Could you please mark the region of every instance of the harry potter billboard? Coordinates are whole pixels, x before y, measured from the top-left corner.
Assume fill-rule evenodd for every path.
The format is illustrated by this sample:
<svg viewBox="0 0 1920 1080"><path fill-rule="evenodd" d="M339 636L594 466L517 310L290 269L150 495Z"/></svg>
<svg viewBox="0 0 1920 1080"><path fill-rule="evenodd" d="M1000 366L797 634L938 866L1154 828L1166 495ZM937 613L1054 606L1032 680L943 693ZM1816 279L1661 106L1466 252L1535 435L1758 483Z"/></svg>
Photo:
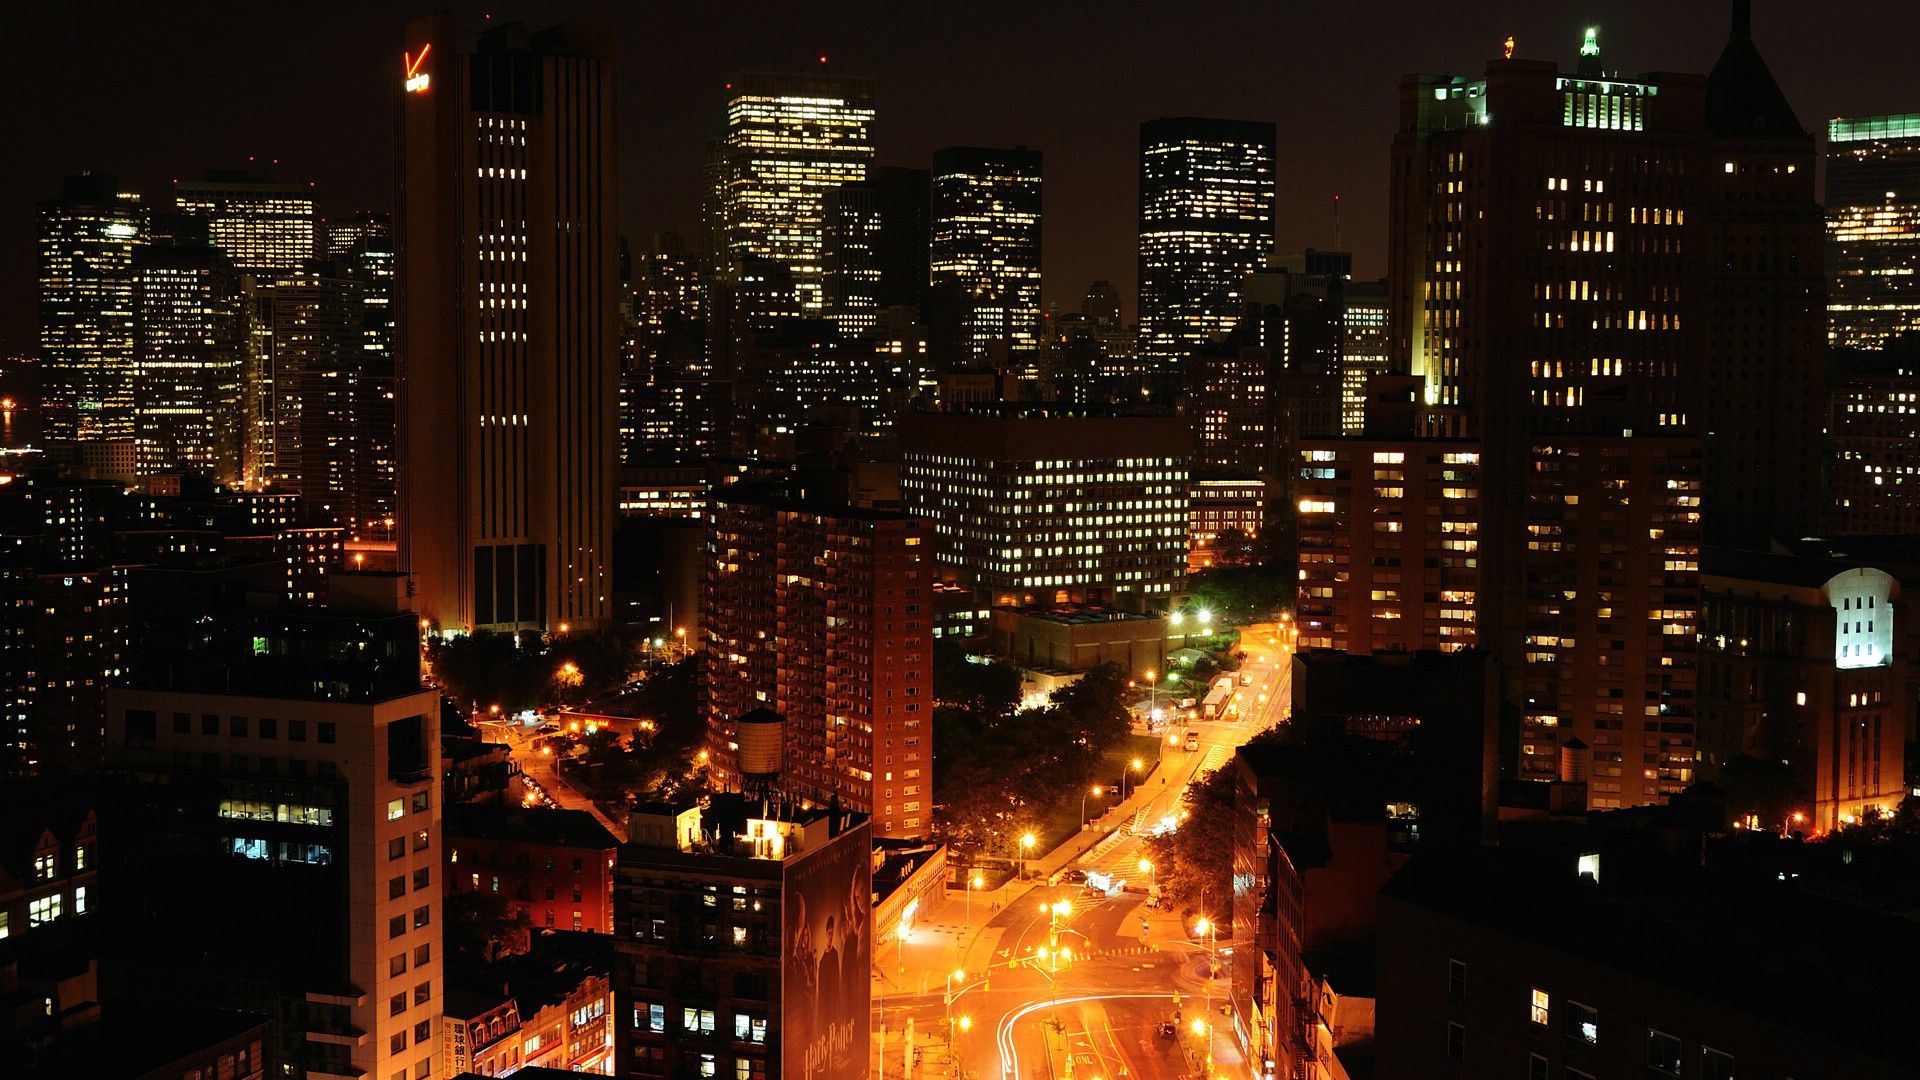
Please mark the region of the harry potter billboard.
<svg viewBox="0 0 1920 1080"><path fill-rule="evenodd" d="M783 887L782 956L781 1076L790 1080L866 1080L870 1075L871 927L871 827L864 821L786 867Z"/></svg>

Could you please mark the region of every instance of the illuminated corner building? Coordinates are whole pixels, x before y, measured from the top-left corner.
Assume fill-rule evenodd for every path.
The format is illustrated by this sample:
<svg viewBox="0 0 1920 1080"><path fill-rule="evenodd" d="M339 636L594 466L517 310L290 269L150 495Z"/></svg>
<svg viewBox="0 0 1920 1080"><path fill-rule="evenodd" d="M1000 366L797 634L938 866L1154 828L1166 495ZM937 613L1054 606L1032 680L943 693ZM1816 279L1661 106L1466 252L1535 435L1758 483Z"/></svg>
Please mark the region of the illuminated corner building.
<svg viewBox="0 0 1920 1080"><path fill-rule="evenodd" d="M615 198L615 69L611 33L573 23L534 33L515 23L486 31L471 52L457 52L453 20L437 16L413 23L393 71L399 111L400 211L396 216L400 565L412 574L418 615L448 629L536 629L565 622L578 630L606 625L611 607L610 548L615 489L619 324Z"/></svg>
<svg viewBox="0 0 1920 1080"><path fill-rule="evenodd" d="M1829 509L1832 531L1840 535L1920 535L1920 459L1912 450L1920 441L1920 332L1888 340L1880 350L1834 349L1827 441L1832 504Z"/></svg>
<svg viewBox="0 0 1920 1080"><path fill-rule="evenodd" d="M178 236L141 245L134 257L135 347L133 377L137 463L140 475L189 470L222 485L240 480L245 432L243 394L247 341L247 292L227 256L201 239Z"/></svg>
<svg viewBox="0 0 1920 1080"><path fill-rule="evenodd" d="M1831 292L1827 303L1832 344L1875 349L1897 334L1920 329L1920 282L1915 279L1915 267L1920 264L1920 113L1831 119L1828 128L1826 196Z"/></svg>
<svg viewBox="0 0 1920 1080"><path fill-rule="evenodd" d="M1147 612L1164 609L1181 587L1188 560L1188 501L1193 442L1186 417L1074 406L986 403L961 411L905 413L896 425L902 449L901 488L905 508L928 521L942 574L973 590L977 608L1090 604Z"/></svg>
<svg viewBox="0 0 1920 1080"><path fill-rule="evenodd" d="M129 1000L157 1007L216 1002L278 1017L268 1074L334 1080L442 1075L443 924L438 698L420 685L418 624L412 614L312 615L187 609L150 622L128 685L111 690L106 711L113 795L102 813L102 841L130 880L194 882L194 887L145 889L140 902L109 909L111 943Z"/></svg>
<svg viewBox="0 0 1920 1080"><path fill-rule="evenodd" d="M932 564L925 523L903 514L794 501L756 486L737 486L715 493L702 609L705 702L713 776L723 788L738 789L744 778L740 755L742 718L757 710L771 710L786 718L781 792L805 805L836 805L871 815L876 835L921 838L931 834L933 797Z"/></svg>
<svg viewBox="0 0 1920 1080"><path fill-rule="evenodd" d="M1276 129L1269 123L1184 117L1149 120L1140 127L1139 288L1139 354L1152 367L1169 367L1193 349L1230 331L1239 319L1239 293L1246 275L1262 266L1273 251L1276 206Z"/></svg>
<svg viewBox="0 0 1920 1080"><path fill-rule="evenodd" d="M764 1078L813 1076L864 1080L873 1075L870 1062L873 937L873 834L865 815L720 792L705 799L636 805L630 817L632 842L622 846L616 871L613 993L614 1077L648 1080L699 1076Z"/></svg>
<svg viewBox="0 0 1920 1080"><path fill-rule="evenodd" d="M1469 439L1352 437L1302 441L1298 453L1298 597L1296 613L1301 649L1332 649L1357 655L1428 650L1458 653L1478 642L1478 605L1482 588L1479 538L1482 512L1480 486L1481 446Z"/></svg>
<svg viewBox="0 0 1920 1080"><path fill-rule="evenodd" d="M827 313L845 336L861 336L878 328L888 308L908 308L917 313L926 305L929 282L929 173L923 170L888 167L868 168L866 179L844 184L827 192L824 208L823 286Z"/></svg>
<svg viewBox="0 0 1920 1080"><path fill-rule="evenodd" d="M1710 780L1744 767L1767 770L1777 761L1791 770L1793 806L1783 810L1790 820L1753 822L1757 828L1829 831L1897 807L1906 795L1906 739L1914 720L1915 659L1904 623L1912 613L1896 574L1853 557L1821 551L1793 554L1710 549L1704 576L1704 607L1700 627L1700 742L1702 771ZM1911 577L1912 566L1893 566Z"/></svg>
<svg viewBox="0 0 1920 1080"><path fill-rule="evenodd" d="M930 274L934 286L950 285L964 298L963 326L970 358L985 358L998 342L1029 350L1037 344L1041 306L1042 153L1022 146L1010 149L958 147L936 151L933 158L930 239Z"/></svg>
<svg viewBox="0 0 1920 1080"><path fill-rule="evenodd" d="M264 277L301 270L316 254L316 216L311 184L279 183L266 174L237 170L209 170L203 180L174 182L175 207L180 213L204 220L211 243L226 253L240 272Z"/></svg>
<svg viewBox="0 0 1920 1080"><path fill-rule="evenodd" d="M135 424L132 383L134 332L132 267L134 251L147 232L147 212L137 195L122 193L112 176L89 173L65 179L60 194L38 204L38 317L43 375L43 432L47 441L133 440Z"/></svg>
<svg viewBox="0 0 1920 1080"><path fill-rule="evenodd" d="M737 272L749 260L767 260L789 270L800 311L813 317L824 313L823 271L825 202L829 193L843 184L865 180L874 155L871 132L875 116L870 79L819 73L745 72L730 81L716 176L722 264L727 273Z"/></svg>

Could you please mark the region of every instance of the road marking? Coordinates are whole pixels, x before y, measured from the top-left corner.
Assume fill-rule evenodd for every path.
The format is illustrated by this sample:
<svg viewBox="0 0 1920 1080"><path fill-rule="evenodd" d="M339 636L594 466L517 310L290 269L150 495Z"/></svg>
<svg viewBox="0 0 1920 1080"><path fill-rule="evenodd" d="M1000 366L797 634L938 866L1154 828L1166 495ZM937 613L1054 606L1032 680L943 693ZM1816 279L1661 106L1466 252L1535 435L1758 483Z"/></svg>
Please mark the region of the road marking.
<svg viewBox="0 0 1920 1080"><path fill-rule="evenodd" d="M1039 1010L1097 1001L1120 1000L1170 1000L1175 996L1170 993L1129 993L1079 996L1031 1003L1002 1017L996 1029L996 1042L1001 1056L1002 1076L1011 1080L1019 1080L1020 1074L1013 1030L1019 1021Z"/></svg>

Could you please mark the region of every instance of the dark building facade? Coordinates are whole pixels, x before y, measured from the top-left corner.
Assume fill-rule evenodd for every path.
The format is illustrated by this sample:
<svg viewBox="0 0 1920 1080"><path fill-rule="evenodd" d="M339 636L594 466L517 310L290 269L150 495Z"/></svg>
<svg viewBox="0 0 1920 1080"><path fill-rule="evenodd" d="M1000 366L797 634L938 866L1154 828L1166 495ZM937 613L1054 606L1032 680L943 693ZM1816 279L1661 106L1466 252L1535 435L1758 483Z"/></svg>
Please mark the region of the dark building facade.
<svg viewBox="0 0 1920 1080"><path fill-rule="evenodd" d="M1771 875L1731 876L1684 865L1636 865L1599 846L1540 849L1505 846L1417 856L1381 891L1374 1076L1394 1080L1468 1074L1506 1080L1633 1076L1698 1078L1838 1076L1873 1078L1909 1075L1918 1049L1904 1017L1911 993L1902 978L1875 958L1916 946L1910 921L1829 898ZM1833 1013L1801 1009L1796 987L1811 969L1836 975L1826 993Z"/></svg>

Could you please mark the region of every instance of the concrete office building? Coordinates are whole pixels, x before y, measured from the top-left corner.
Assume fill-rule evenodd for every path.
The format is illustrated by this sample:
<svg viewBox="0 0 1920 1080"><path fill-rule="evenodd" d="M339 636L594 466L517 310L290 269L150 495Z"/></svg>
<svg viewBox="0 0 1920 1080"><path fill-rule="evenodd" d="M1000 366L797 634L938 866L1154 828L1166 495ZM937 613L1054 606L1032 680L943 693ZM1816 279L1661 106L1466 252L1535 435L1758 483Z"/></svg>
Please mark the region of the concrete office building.
<svg viewBox="0 0 1920 1080"><path fill-rule="evenodd" d="M1185 417L1063 405L999 403L948 411L904 413L897 426L903 451L901 490L907 511L928 520L941 571L975 593L978 608L1075 603L1143 610L1164 610L1179 587L1187 566L1191 434Z"/></svg>

